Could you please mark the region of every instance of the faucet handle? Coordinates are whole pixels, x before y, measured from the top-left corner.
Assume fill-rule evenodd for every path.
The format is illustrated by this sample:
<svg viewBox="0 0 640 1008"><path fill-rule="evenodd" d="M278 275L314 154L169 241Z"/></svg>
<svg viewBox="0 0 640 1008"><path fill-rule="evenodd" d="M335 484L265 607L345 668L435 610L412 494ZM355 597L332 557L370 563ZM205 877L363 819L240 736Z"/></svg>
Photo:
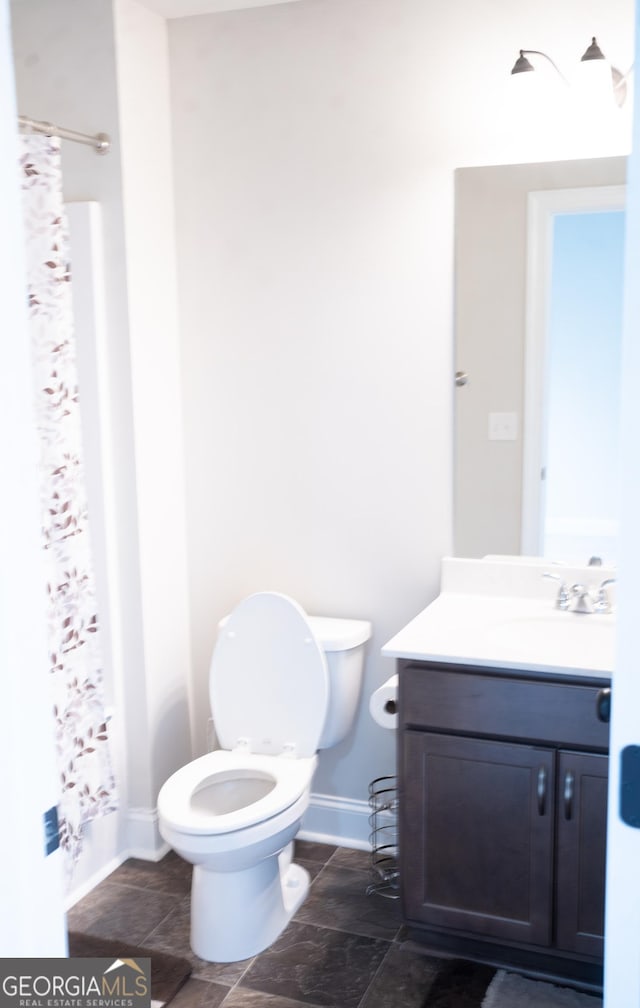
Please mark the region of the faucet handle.
<svg viewBox="0 0 640 1008"><path fill-rule="evenodd" d="M564 579L559 575L548 572L544 572L542 576L545 578L555 580L560 582L555 604L556 608L563 610L568 610L570 603L570 591Z"/></svg>
<svg viewBox="0 0 640 1008"><path fill-rule="evenodd" d="M617 579L614 576L603 580L599 586L594 606L594 611L598 613L609 613L612 611L612 607L609 594L607 589L610 585L615 583Z"/></svg>

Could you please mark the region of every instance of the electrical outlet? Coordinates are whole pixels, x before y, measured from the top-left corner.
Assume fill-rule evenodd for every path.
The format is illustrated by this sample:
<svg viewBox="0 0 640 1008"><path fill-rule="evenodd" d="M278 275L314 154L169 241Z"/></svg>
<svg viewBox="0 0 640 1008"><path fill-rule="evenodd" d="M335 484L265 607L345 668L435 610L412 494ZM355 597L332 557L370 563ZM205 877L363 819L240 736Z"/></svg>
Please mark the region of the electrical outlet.
<svg viewBox="0 0 640 1008"><path fill-rule="evenodd" d="M45 857L57 850L60 843L57 807L53 806L43 814L45 838Z"/></svg>

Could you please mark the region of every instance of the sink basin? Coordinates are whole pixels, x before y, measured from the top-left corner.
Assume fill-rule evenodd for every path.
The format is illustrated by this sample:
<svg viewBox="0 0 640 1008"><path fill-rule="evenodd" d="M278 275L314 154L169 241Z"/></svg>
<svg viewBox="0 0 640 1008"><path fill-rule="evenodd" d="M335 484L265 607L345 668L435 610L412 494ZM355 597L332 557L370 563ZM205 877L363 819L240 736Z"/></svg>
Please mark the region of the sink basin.
<svg viewBox="0 0 640 1008"><path fill-rule="evenodd" d="M536 611L529 614L509 616L488 621L482 632L487 648L495 654L511 660L519 654L526 655L527 661L538 667L544 664L588 670L603 669L612 669L615 644L615 616L611 614L581 614L553 609L545 612Z"/></svg>
<svg viewBox="0 0 640 1008"><path fill-rule="evenodd" d="M396 657L491 668L609 678L614 671L616 613L576 613L555 608L556 586L542 577L548 566L544 562L523 564L460 560L453 558L443 562L442 594L383 647L383 654ZM602 569L595 578L590 570L562 568L562 573L569 584L584 583L591 589L610 573Z"/></svg>

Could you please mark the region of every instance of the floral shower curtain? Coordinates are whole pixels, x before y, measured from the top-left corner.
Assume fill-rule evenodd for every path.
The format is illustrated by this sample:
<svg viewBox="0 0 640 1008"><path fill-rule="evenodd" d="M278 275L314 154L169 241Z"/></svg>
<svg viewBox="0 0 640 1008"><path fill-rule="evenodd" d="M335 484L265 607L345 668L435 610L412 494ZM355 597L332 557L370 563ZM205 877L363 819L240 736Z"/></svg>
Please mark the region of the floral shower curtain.
<svg viewBox="0 0 640 1008"><path fill-rule="evenodd" d="M34 390L40 450L40 479L43 543L45 557L50 673L60 785L59 822L61 843L70 870L81 854L83 829L89 821L116 809L116 797L104 710L99 624L97 616L84 478L73 325L68 236L61 187L60 141L56 138L28 134L21 137L20 164L26 243L29 325L34 371Z"/></svg>

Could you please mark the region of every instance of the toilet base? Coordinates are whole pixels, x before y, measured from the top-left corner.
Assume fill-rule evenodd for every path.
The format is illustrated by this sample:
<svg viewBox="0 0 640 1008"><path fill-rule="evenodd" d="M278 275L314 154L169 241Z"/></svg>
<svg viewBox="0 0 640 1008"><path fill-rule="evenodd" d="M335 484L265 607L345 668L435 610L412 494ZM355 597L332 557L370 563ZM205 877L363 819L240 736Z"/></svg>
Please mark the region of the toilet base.
<svg viewBox="0 0 640 1008"><path fill-rule="evenodd" d="M199 864L193 868L191 908L191 948L200 959L212 962L234 962L247 959L265 950L278 938L306 897L310 881L308 872L302 867L277 854L260 861L255 865L240 871L224 872L209 871Z"/></svg>

